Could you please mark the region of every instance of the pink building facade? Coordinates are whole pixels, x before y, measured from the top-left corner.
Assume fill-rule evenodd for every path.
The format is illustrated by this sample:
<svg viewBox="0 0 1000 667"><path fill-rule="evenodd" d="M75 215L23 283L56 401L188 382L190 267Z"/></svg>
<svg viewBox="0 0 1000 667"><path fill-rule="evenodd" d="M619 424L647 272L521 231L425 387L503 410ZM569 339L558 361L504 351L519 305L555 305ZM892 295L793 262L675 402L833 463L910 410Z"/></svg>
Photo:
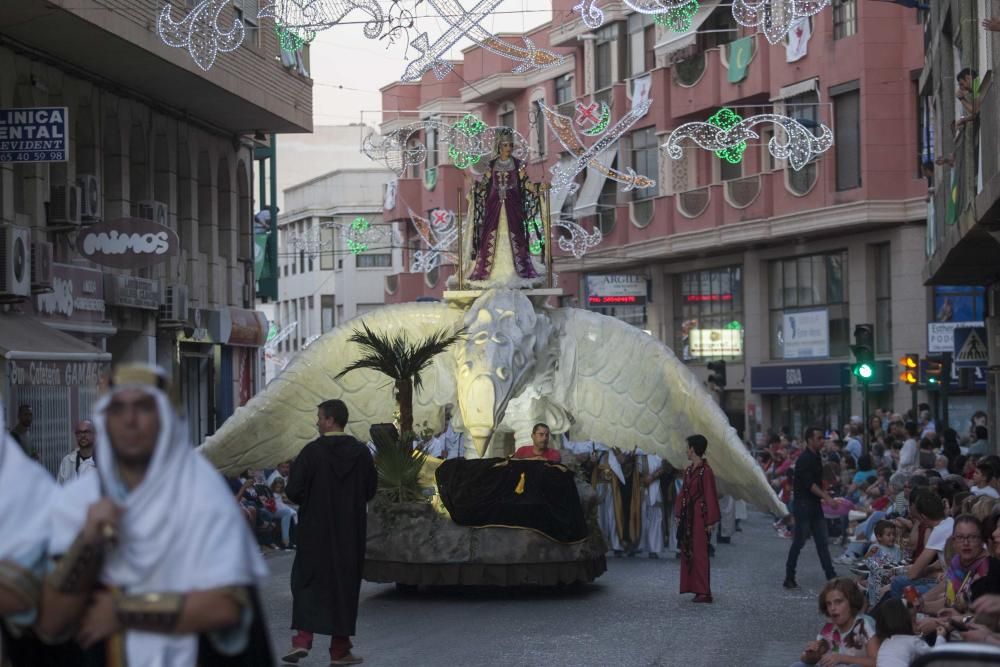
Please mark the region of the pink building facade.
<svg viewBox="0 0 1000 667"><path fill-rule="evenodd" d="M609 102L614 122L632 107L634 90L648 85L652 108L620 141L610 164L623 170L631 168L658 181L655 187L627 192L590 170L579 176L580 191L564 200L554 199L563 216L604 234L603 242L580 259L557 251L556 268L563 304L595 308L640 327L669 345L703 379L710 361L726 360L726 390L719 396L734 425L750 437L767 428L839 427L860 410L860 400L843 369L851 364L851 335L857 323L874 323L879 372L872 388L873 406L902 410L910 407L910 389L896 384L895 361L902 353L926 353L930 300L922 280L927 184L920 175L917 83L923 63L923 28L916 11L889 4L841 0L808 21L789 41L771 46L761 34L735 23L728 3L704 1L693 20L698 32L674 33L620 3L604 2L605 25L591 31L572 10L576 0L554 0L554 20L529 35L536 44L568 56L563 65L540 71L512 75L512 63L478 47L468 48L452 74L439 83L429 72L420 83L395 83L383 88L383 132L420 119L453 120L472 112L490 125L513 125L530 143L529 177L540 182L567 153L536 112L539 100L572 117L577 102ZM766 145L776 128L760 124L761 141L748 143L742 161L733 165L690 143L678 161L659 148L679 124L706 120L724 106L744 116L782 112L815 129L820 122L834 129L835 146L798 171L770 154ZM420 248L420 240L409 221L410 211L423 215L436 208L455 210L466 173L452 166L433 136L423 138L431 160L401 175L395 205L385 217L405 223L407 248ZM404 272L386 279L387 303L441 296L452 266L426 274ZM610 284L633 295L628 305L601 306Z"/></svg>

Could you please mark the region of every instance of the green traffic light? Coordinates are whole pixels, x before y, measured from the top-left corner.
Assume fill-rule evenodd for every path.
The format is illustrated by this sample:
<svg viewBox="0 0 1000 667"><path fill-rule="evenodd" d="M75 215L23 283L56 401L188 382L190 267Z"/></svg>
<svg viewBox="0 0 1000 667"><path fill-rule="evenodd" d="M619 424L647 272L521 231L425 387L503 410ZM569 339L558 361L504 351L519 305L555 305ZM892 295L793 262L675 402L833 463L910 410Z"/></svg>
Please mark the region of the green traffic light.
<svg viewBox="0 0 1000 667"><path fill-rule="evenodd" d="M931 376L931 377L928 378L928 384L937 384L938 381L936 377Z"/></svg>
<svg viewBox="0 0 1000 667"><path fill-rule="evenodd" d="M858 369L858 375L863 379L870 379L874 376L874 371L871 365L867 364L861 364Z"/></svg>

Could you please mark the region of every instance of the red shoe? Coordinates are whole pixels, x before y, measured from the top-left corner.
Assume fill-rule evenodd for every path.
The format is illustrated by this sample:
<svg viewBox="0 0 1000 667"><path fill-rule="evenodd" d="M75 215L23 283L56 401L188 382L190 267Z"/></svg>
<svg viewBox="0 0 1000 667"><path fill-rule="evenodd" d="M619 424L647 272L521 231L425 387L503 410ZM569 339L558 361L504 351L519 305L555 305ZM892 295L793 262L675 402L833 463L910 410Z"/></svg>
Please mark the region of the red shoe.
<svg viewBox="0 0 1000 667"><path fill-rule="evenodd" d="M699 594L694 597L693 602L698 603L712 603L713 599L711 595L705 595Z"/></svg>

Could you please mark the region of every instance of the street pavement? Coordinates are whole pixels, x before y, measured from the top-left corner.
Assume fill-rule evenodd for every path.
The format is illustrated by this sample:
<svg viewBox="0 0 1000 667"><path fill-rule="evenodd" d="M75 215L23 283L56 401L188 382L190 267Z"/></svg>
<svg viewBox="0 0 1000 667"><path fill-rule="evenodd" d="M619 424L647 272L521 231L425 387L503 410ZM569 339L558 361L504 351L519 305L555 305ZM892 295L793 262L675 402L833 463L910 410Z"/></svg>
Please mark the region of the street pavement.
<svg viewBox="0 0 1000 667"><path fill-rule="evenodd" d="M579 588L512 592L503 590L423 589L416 593L398 592L392 584L363 583L355 650L371 666L450 665L479 667L501 665L557 667L562 666L786 666L796 661L805 643L814 637L824 621L818 612L816 598L824 580L812 541L806 544L799 561L799 591L782 589L785 559L791 540L780 538L771 527L769 515L753 512L729 545L719 545L710 567L715 604L693 604L690 595L678 595L679 561L674 559L609 558L608 571L593 583ZM263 594L274 650L280 656L290 645L291 597L288 584L293 554L279 551L268 556L271 575ZM328 638L317 636L312 654L299 665L327 665ZM835 558L841 550L835 547L830 551Z"/></svg>

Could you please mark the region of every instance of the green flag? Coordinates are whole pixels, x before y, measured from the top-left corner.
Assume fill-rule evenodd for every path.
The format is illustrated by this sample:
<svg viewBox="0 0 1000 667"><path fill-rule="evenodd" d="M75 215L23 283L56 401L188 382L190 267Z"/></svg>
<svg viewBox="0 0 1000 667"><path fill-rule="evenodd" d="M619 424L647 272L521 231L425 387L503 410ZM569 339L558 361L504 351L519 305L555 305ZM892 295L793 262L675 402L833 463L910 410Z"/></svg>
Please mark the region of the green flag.
<svg viewBox="0 0 1000 667"><path fill-rule="evenodd" d="M738 83L745 79L747 75L747 69L753 54L753 36L739 39L728 44L728 81L731 83Z"/></svg>
<svg viewBox="0 0 1000 667"><path fill-rule="evenodd" d="M254 272L255 280L260 280L263 274L266 264L268 233L258 233L254 235Z"/></svg>

